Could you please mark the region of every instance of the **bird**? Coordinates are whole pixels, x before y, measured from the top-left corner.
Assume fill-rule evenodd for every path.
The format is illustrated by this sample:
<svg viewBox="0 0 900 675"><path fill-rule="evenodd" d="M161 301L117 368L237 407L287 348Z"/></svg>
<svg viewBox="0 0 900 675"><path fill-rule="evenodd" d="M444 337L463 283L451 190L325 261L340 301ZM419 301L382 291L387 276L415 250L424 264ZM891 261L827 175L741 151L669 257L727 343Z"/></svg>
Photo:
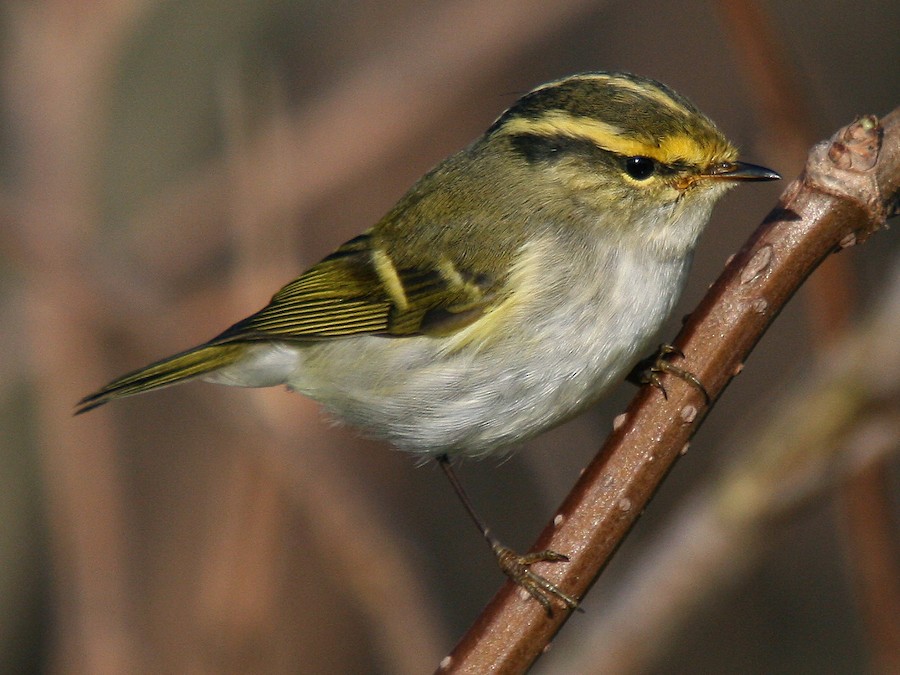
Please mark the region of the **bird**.
<svg viewBox="0 0 900 675"><path fill-rule="evenodd" d="M521 555L502 545L477 514L451 466L454 458L499 456L583 411L624 378L647 350L684 289L694 250L717 200L739 182L776 180L781 176L767 168L738 161L738 151L711 120L685 98L655 80L623 72L594 71L560 78L532 89L501 114L477 140L441 162L417 181L384 217L281 288L264 307L204 343L119 377L77 403L78 415L110 401L195 379L240 387L284 386L318 401L331 416L401 450L438 461L498 560L501 570L550 612L554 601L574 609L579 602L529 568L537 561L567 561L563 553L544 551Z"/></svg>

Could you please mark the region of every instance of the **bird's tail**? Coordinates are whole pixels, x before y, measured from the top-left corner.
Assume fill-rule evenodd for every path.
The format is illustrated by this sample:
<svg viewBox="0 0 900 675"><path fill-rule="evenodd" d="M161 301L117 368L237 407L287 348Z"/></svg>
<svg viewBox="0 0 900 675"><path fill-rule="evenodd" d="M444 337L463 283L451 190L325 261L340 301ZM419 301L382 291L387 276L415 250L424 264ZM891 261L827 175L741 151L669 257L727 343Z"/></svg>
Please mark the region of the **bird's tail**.
<svg viewBox="0 0 900 675"><path fill-rule="evenodd" d="M232 364L239 360L246 348L246 344L236 343L202 345L154 363L116 379L97 391L80 400L77 404L75 414L80 414L100 406L114 399L142 393L195 378Z"/></svg>

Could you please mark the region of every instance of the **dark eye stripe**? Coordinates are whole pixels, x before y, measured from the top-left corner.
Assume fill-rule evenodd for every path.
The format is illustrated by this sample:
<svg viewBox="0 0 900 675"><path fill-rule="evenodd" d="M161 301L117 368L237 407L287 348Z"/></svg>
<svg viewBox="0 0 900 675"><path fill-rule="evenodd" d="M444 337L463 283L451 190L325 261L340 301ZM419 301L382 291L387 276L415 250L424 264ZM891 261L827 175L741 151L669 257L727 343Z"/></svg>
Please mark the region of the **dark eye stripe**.
<svg viewBox="0 0 900 675"><path fill-rule="evenodd" d="M532 134L525 133L510 135L510 141L514 149L530 163L545 161L553 161L567 155L577 154L582 155L591 155L601 151L591 140L562 134L550 136L542 134Z"/></svg>

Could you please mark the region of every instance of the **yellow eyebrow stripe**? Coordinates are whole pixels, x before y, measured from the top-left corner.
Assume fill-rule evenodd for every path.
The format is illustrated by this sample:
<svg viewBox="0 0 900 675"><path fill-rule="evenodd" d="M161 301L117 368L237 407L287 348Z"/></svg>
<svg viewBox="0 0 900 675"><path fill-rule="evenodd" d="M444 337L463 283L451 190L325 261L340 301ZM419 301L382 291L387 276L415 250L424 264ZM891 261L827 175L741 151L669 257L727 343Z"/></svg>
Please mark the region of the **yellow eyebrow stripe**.
<svg viewBox="0 0 900 675"><path fill-rule="evenodd" d="M507 135L532 134L547 136L562 135L571 137L588 139L598 147L623 156L646 156L665 164L676 162L683 162L696 165L706 165L710 160L710 152L708 148L704 150L692 137L686 134L676 134L664 137L656 145L632 138L625 137L622 130L614 125L586 117L576 117L561 111L550 111L536 119L516 118L510 120L501 128L500 132Z"/></svg>

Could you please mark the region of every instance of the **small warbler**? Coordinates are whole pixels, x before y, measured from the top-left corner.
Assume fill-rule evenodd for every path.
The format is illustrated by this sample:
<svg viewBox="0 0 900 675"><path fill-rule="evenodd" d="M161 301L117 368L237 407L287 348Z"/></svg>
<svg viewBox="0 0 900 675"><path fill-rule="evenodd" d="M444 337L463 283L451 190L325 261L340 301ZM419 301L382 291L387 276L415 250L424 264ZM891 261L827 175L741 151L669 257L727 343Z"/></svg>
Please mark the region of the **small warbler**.
<svg viewBox="0 0 900 675"><path fill-rule="evenodd" d="M552 597L573 608L577 601L528 568L533 562L567 560L551 550L520 556L500 544L476 515L449 463L450 456L483 456L504 451L577 414L630 371L672 309L683 288L694 249L715 202L738 181L779 179L771 170L737 161L737 152L714 124L687 100L656 81L624 73L589 72L546 83L522 97L467 148L443 161L418 181L376 225L346 243L275 294L268 305L203 344L123 376L80 401L78 414L116 399L196 378L222 384L250 387L285 385L320 402L332 415L404 450L437 457L505 572L549 610Z"/></svg>

